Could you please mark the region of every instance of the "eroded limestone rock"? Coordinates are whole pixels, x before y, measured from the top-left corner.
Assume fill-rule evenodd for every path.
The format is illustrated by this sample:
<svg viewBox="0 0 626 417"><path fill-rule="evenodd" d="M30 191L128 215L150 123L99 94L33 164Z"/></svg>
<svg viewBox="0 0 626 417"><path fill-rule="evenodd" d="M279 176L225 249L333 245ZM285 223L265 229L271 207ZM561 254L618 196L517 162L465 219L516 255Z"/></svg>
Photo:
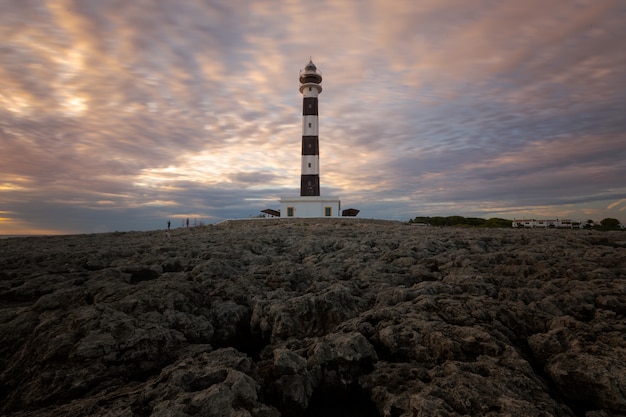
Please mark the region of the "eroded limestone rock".
<svg viewBox="0 0 626 417"><path fill-rule="evenodd" d="M12 239L0 240L0 414L8 416L249 416L272 417L353 415L391 417L495 415L612 417L626 414L626 317L626 250L622 233L569 230L498 230L412 227L393 222L357 220L317 221L283 220L229 222L222 225L173 230L168 240L161 231Z"/></svg>

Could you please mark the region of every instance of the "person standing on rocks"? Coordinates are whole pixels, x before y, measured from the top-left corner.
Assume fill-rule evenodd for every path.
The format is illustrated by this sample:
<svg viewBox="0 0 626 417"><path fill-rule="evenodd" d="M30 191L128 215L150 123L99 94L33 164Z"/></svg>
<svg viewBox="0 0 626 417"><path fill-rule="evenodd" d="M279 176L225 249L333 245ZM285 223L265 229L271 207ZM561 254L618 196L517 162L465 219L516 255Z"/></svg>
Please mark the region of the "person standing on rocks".
<svg viewBox="0 0 626 417"><path fill-rule="evenodd" d="M171 225L171 223L168 219L167 225L167 229L169 232Z"/></svg>

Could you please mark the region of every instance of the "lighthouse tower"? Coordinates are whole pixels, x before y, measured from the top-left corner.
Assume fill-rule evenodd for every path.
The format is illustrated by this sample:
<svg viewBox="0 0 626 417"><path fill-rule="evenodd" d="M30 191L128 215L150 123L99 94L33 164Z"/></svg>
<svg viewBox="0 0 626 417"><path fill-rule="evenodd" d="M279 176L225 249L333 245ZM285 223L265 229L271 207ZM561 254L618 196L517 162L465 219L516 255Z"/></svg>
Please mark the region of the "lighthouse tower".
<svg viewBox="0 0 626 417"><path fill-rule="evenodd" d="M319 159L318 114L318 96L322 91L321 81L323 76L317 70L311 59L304 69L300 71L300 92L303 96L302 145L302 158L301 181L300 196L320 196Z"/></svg>
<svg viewBox="0 0 626 417"><path fill-rule="evenodd" d="M280 201L281 206L280 217L341 217L341 207L340 200L336 197L322 197L320 191L320 173L318 115L318 97L322 90L322 75L311 59L304 69L300 70L299 80L300 84L299 90L303 97L302 126L301 174L300 183L300 197L282 197Z"/></svg>

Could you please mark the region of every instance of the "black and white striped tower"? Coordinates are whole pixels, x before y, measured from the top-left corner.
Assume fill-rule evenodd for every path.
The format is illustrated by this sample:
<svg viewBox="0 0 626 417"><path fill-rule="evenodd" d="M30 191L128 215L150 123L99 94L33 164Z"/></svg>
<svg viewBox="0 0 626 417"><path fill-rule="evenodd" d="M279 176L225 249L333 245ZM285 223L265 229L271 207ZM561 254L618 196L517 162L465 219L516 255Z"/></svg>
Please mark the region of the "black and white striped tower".
<svg viewBox="0 0 626 417"><path fill-rule="evenodd" d="M301 189L300 196L320 196L319 159L318 116L318 96L322 91L321 83L322 81L322 75L318 71L311 59L304 69L300 71L299 82L300 80L300 91L303 95L303 115L302 148Z"/></svg>

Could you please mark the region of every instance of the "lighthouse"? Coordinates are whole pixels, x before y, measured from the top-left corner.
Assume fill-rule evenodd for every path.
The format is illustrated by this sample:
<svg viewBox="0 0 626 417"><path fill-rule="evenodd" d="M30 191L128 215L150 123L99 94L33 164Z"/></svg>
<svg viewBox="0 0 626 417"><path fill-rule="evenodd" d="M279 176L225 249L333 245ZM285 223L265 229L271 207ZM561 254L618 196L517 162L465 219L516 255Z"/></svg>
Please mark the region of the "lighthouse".
<svg viewBox="0 0 626 417"><path fill-rule="evenodd" d="M300 196L320 196L319 158L318 113L318 96L322 91L322 75L318 71L311 59L304 69L300 71L300 92L303 96L302 129L302 158L301 179Z"/></svg>
<svg viewBox="0 0 626 417"><path fill-rule="evenodd" d="M339 198L330 196L326 197L322 196L320 191L320 170L318 97L322 91L322 75L310 58L305 68L300 70L299 79L299 90L303 98L302 122L300 196L288 197L281 197L280 203L281 207L280 212L273 211L282 218L287 217L341 217L341 204Z"/></svg>

